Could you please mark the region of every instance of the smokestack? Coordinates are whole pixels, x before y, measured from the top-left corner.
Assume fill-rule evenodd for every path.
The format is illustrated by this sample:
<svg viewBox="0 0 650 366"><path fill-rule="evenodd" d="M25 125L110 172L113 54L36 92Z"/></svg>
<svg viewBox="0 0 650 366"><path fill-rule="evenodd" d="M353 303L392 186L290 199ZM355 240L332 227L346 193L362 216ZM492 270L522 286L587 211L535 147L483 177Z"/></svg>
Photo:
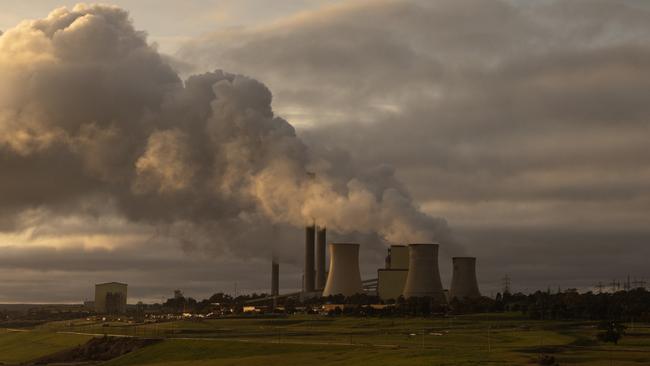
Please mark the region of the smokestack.
<svg viewBox="0 0 650 366"><path fill-rule="evenodd" d="M276 259L273 259L272 264L272 268L271 289L271 295L275 297L279 295L279 264Z"/></svg>
<svg viewBox="0 0 650 366"><path fill-rule="evenodd" d="M316 290L323 290L325 286L326 282L326 227L318 227L317 231L316 250Z"/></svg>
<svg viewBox="0 0 650 366"><path fill-rule="evenodd" d="M476 257L453 257L453 273L451 286L449 296L450 299L456 298L461 299L468 298L473 299L481 297L478 286L476 274Z"/></svg>
<svg viewBox="0 0 650 366"><path fill-rule="evenodd" d="M313 292L315 289L315 284L314 277L315 273L314 266L315 232L315 225L311 225L305 227L305 259L304 263L303 286L303 292Z"/></svg>
<svg viewBox="0 0 650 366"><path fill-rule="evenodd" d="M355 294L359 294L363 292L359 266L359 244L351 243L329 243L330 259L330 266L326 284L322 296L336 295L341 294L345 296L351 296Z"/></svg>
<svg viewBox="0 0 650 366"><path fill-rule="evenodd" d="M446 304L446 299L440 277L438 265L438 244L409 244L409 268L407 277L403 292L404 298L417 297L430 297L436 302L440 304Z"/></svg>

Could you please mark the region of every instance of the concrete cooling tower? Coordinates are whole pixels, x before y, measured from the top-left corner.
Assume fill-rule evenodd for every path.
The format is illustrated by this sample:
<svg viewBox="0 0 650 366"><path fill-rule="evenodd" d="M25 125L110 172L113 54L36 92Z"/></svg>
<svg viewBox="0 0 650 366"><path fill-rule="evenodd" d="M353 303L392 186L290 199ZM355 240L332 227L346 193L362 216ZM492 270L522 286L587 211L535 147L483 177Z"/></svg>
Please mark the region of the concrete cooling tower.
<svg viewBox="0 0 650 366"><path fill-rule="evenodd" d="M326 284L322 296L336 295L341 294L345 296L350 296L362 293L362 284L359 267L359 244L347 243L329 243L330 263L329 271Z"/></svg>
<svg viewBox="0 0 650 366"><path fill-rule="evenodd" d="M409 268L406 281L403 292L404 298L417 297L430 297L439 304L446 304L446 299L440 277L438 265L438 244L409 244Z"/></svg>
<svg viewBox="0 0 650 366"><path fill-rule="evenodd" d="M476 257L453 257L453 273L451 286L449 296L450 299L456 298L461 299L468 298L473 299L481 297L478 286L476 274Z"/></svg>

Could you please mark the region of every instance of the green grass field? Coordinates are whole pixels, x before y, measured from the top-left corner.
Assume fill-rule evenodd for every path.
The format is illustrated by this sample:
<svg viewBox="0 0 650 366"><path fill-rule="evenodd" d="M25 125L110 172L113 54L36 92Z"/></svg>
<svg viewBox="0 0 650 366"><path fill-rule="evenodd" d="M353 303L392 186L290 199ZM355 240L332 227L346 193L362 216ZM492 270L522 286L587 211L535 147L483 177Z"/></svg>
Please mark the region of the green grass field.
<svg viewBox="0 0 650 366"><path fill-rule="evenodd" d="M92 336L67 334L59 334L50 332L38 331L16 331L0 329L0 364L15 364L27 361L56 352L67 349L86 342Z"/></svg>
<svg viewBox="0 0 650 366"><path fill-rule="evenodd" d="M516 314L483 314L444 318L423 319L419 318L400 319L386 318L333 318L318 316L296 316L276 319L266 318L229 318L199 321L181 321L155 324L139 325L115 322L105 326L91 321L81 320L70 322L48 323L29 332L0 332L0 362L9 363L22 361L78 344L89 337L72 333L117 334L132 336L167 337L165 341L110 361L106 365L324 365L529 365L541 353L552 354L561 365L610 365L610 357L615 365L650 365L650 324L628 325L628 333L618 345L604 345L595 341L596 330L594 322L576 322L531 321ZM26 347L38 349L38 353L26 351ZM3 358L5 351L10 356Z"/></svg>

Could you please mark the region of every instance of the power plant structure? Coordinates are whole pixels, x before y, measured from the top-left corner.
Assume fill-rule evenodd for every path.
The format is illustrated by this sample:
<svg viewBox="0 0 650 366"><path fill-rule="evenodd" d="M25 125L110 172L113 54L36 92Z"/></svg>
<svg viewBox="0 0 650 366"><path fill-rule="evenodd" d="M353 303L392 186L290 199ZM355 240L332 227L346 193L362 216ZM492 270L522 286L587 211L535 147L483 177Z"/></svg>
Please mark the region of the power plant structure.
<svg viewBox="0 0 650 366"><path fill-rule="evenodd" d="M313 224L305 227L305 258L303 274L303 281L302 292L303 296L317 296L325 287L327 278L326 265L326 228Z"/></svg>
<svg viewBox="0 0 650 366"><path fill-rule="evenodd" d="M127 284L115 282L110 282L106 283L95 284L95 299L94 304L96 312L102 314L122 314L126 313L127 297Z"/></svg>
<svg viewBox="0 0 650 366"><path fill-rule="evenodd" d="M481 297L478 286L476 271L476 257L453 257L453 272L451 285L449 295L450 300L457 298L460 300L467 298L468 299L475 299Z"/></svg>
<svg viewBox="0 0 650 366"><path fill-rule="evenodd" d="M279 296L279 264L277 260L278 259L273 258L272 263L272 269L271 290L271 296L275 297Z"/></svg>
<svg viewBox="0 0 650 366"><path fill-rule="evenodd" d="M317 227L316 232L316 250L315 254L316 266L315 289L322 291L326 284L327 277L326 276L326 227Z"/></svg>
<svg viewBox="0 0 650 366"><path fill-rule="evenodd" d="M271 287L271 295L273 299L272 309L275 310L277 307L279 292L279 264L276 258L273 256L271 272L272 270Z"/></svg>
<svg viewBox="0 0 650 366"><path fill-rule="evenodd" d="M315 252L315 233L316 229L315 224L305 227L305 255L303 277L303 293L309 293L314 292L315 288L315 260L314 256Z"/></svg>
<svg viewBox="0 0 650 366"><path fill-rule="evenodd" d="M360 245L356 243L327 243L327 229L314 223L305 227L304 262L301 292L279 295L279 263L275 257L272 263L271 295L274 301L274 308L278 298L298 296L302 298L336 295L350 296L364 293L378 296L382 301L396 300L400 298L428 297L438 304L446 304L454 298L465 299L473 299L481 297L476 274L476 257L454 257L452 281L449 292L443 288L438 263L439 243L417 243L406 245L390 245L384 267L377 270L377 278L362 280L359 265L359 253ZM329 252L329 271L325 271L327 264L327 252Z"/></svg>
<svg viewBox="0 0 650 366"><path fill-rule="evenodd" d="M329 243L330 263L329 271L325 287L322 293L323 297L334 295L339 295L350 296L363 293L363 289L359 267L359 244L353 243Z"/></svg>
<svg viewBox="0 0 650 366"><path fill-rule="evenodd" d="M409 244L409 267L406 281L403 292L404 298L419 297L429 297L439 304L446 304L447 300L441 282L438 265L438 244Z"/></svg>
<svg viewBox="0 0 650 366"><path fill-rule="evenodd" d="M402 295L408 273L409 265L409 251L407 246L401 245L391 245L388 249L384 269L378 269L377 276L378 283L377 286L377 294L381 300L396 300Z"/></svg>

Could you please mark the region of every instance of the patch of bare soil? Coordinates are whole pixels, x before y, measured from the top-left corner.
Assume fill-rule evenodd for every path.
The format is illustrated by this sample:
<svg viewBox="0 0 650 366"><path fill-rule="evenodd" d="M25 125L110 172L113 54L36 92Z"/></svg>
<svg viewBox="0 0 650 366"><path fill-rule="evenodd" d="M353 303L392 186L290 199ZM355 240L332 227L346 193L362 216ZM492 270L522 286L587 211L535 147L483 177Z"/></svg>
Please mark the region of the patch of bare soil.
<svg viewBox="0 0 650 366"><path fill-rule="evenodd" d="M161 341L158 339L151 339L124 337L110 337L106 336L91 339L86 343L77 347L40 358L29 363L27 365L71 364L85 363L89 362L106 361L123 355Z"/></svg>

